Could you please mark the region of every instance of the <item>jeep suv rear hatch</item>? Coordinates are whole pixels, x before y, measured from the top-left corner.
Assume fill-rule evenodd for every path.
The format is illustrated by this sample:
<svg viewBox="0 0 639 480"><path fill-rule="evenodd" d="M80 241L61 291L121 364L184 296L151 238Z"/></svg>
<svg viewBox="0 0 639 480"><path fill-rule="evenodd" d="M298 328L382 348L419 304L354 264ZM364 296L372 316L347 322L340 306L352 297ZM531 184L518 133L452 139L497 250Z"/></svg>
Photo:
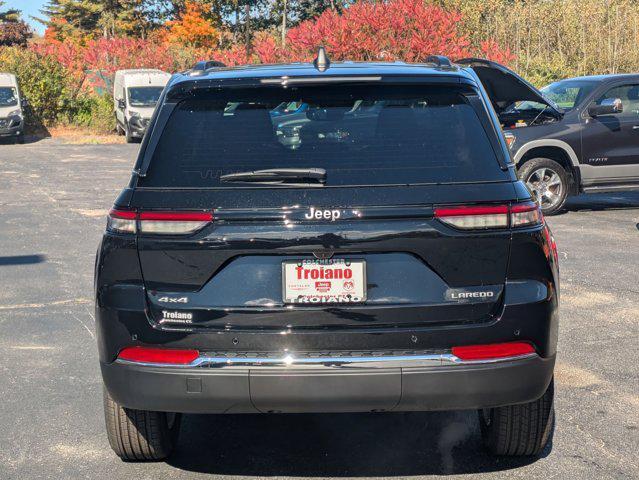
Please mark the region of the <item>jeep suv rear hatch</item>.
<svg viewBox="0 0 639 480"><path fill-rule="evenodd" d="M261 83L250 88L205 88L175 104L164 128L145 176L138 179L127 215L137 218L138 248L152 319L160 328L257 329L363 328L490 321L499 311L509 255L509 205L517 200L510 173L499 164L504 152L474 89L460 84L436 85L358 83L288 86ZM302 111L275 115L274 109L285 101L304 105Z"/></svg>

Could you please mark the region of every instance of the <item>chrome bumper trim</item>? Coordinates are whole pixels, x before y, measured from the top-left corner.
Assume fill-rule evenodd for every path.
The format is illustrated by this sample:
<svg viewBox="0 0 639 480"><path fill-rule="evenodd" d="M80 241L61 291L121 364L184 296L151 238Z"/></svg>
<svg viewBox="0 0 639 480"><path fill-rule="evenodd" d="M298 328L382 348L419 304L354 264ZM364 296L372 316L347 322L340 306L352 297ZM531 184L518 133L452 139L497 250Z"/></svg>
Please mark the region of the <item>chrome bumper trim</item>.
<svg viewBox="0 0 639 480"><path fill-rule="evenodd" d="M255 367L304 368L330 367L337 368L400 368L423 367L444 367L470 365L492 364L537 357L536 353L484 360L463 360L451 353L421 353L423 354L399 355L345 356L327 356L321 355L315 356L287 354L283 356L266 356L262 357L242 356L218 356L202 355L189 364L180 365L172 364L139 362L117 359L114 363L121 364L154 367L187 368L223 368L236 367L240 368Z"/></svg>

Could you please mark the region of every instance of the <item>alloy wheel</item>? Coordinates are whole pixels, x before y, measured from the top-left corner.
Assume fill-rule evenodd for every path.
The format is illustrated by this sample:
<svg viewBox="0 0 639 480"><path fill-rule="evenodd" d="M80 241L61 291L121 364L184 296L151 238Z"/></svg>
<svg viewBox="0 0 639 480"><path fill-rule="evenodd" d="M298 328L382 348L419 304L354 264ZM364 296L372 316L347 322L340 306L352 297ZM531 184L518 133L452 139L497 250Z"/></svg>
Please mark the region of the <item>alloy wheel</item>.
<svg viewBox="0 0 639 480"><path fill-rule="evenodd" d="M547 167L542 167L532 171L528 178L526 179L526 183L530 189L536 193L543 209L549 209L554 207L561 201L563 193L564 187L562 180L558 173L552 169Z"/></svg>

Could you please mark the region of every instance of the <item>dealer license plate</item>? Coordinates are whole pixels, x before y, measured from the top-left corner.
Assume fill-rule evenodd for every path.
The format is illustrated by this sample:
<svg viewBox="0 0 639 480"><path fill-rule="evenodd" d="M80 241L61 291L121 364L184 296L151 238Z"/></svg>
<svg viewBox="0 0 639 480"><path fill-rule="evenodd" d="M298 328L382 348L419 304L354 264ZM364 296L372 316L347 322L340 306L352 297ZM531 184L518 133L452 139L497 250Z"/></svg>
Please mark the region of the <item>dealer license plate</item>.
<svg viewBox="0 0 639 480"><path fill-rule="evenodd" d="M284 303L305 304L344 303L357 303L366 301L366 264L364 260L350 260L340 259L314 260L286 261L282 263L283 289L283 299Z"/></svg>

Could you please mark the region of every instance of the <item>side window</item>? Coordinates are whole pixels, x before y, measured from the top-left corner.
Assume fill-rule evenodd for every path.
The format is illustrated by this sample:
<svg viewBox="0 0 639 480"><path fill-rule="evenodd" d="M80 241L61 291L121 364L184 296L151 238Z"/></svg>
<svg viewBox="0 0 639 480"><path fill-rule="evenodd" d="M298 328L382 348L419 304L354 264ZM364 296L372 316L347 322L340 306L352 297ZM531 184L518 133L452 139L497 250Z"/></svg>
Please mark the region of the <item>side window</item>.
<svg viewBox="0 0 639 480"><path fill-rule="evenodd" d="M630 84L617 86L610 89L603 95L598 98L595 103L599 106L604 100L611 99L620 99L623 106L623 112L616 115L625 118L639 118L639 84Z"/></svg>

